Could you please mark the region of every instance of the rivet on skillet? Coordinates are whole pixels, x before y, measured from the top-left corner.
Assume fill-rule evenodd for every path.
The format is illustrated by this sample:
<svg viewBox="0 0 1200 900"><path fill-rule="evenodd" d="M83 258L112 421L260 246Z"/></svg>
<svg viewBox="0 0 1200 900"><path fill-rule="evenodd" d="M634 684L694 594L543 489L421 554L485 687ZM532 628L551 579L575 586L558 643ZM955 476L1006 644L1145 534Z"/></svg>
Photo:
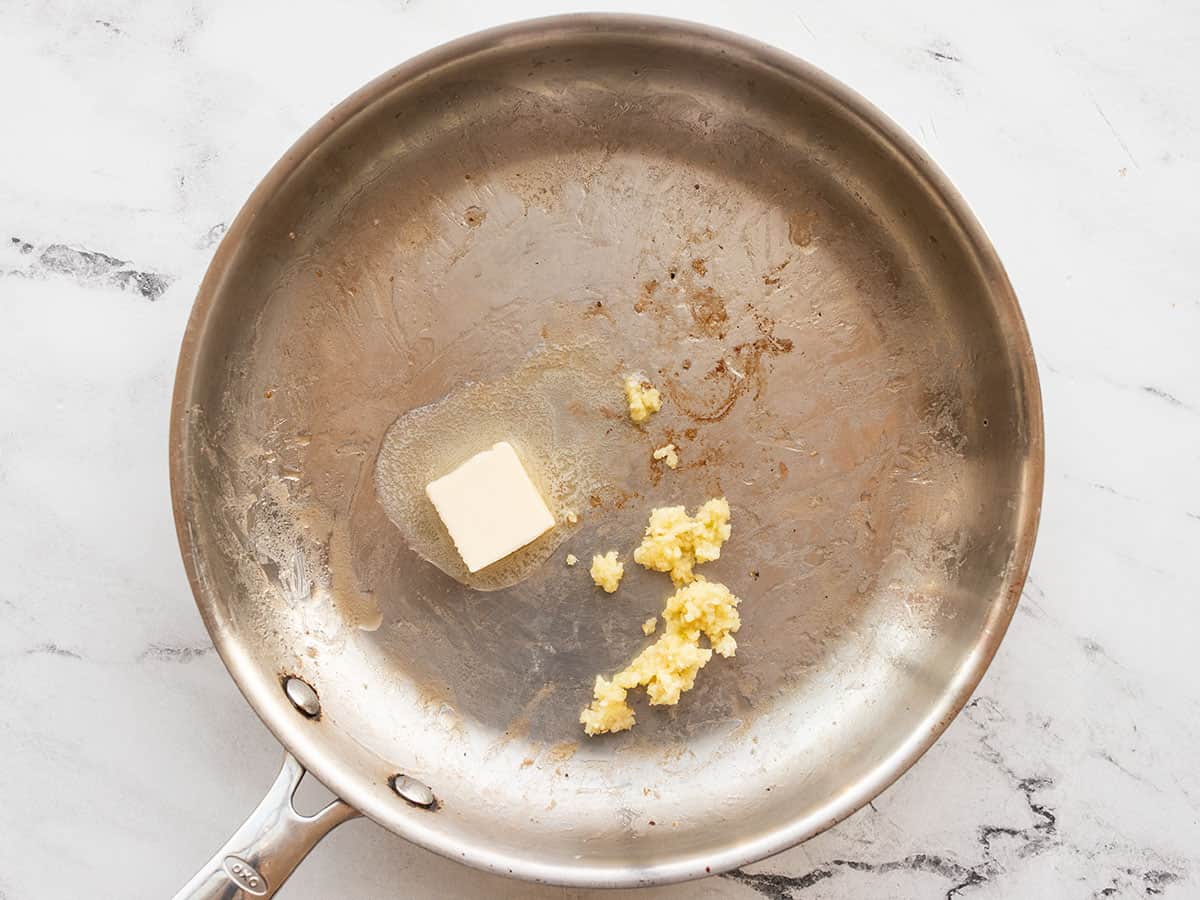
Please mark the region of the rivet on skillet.
<svg viewBox="0 0 1200 900"><path fill-rule="evenodd" d="M284 682L284 690L289 700L301 713L310 718L316 717L321 711L320 701L314 688L300 678L292 676L287 678Z"/></svg>
<svg viewBox="0 0 1200 900"><path fill-rule="evenodd" d="M414 805L426 808L434 806L436 798L431 788L422 782L402 774L396 774L390 781L393 790L402 798Z"/></svg>

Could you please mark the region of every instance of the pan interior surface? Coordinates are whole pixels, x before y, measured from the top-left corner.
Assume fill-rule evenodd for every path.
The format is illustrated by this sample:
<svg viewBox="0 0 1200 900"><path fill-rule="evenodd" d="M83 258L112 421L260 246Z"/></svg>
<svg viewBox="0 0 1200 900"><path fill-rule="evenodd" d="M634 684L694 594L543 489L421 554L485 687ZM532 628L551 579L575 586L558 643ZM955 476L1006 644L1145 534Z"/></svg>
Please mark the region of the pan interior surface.
<svg viewBox="0 0 1200 900"><path fill-rule="evenodd" d="M767 49L705 29L597 16L510 28L435 51L364 88L306 136L268 177L229 233L206 280L186 339L176 399L172 471L184 555L209 631L244 692L271 729L334 791L385 826L436 851L507 874L572 884L627 884L683 878L731 867L813 834L867 801L923 751L967 697L1006 627L1027 565L1041 487L1040 409L1027 339L1006 280L980 231L942 180L886 122L824 76ZM649 642L639 627L672 593L669 579L630 560L652 506L699 503L727 496L734 527L721 559L699 570L742 597L737 657L712 660L676 709L636 705L634 730L588 740L577 720L597 673L612 674ZM498 440L512 440L560 512L572 504L580 523L562 526L540 564L476 591L411 549L421 510L385 495L408 483L378 462L396 422L406 478L428 480ZM640 370L664 392L664 410L640 428L624 417L621 378ZM586 561L613 548L626 560L626 580L612 597L591 586ZM300 675L320 694L320 718L301 717L279 689L286 675ZM387 786L397 772L427 783L439 799L434 811L410 807ZM651 461L651 451L671 440L680 450L677 471Z"/></svg>

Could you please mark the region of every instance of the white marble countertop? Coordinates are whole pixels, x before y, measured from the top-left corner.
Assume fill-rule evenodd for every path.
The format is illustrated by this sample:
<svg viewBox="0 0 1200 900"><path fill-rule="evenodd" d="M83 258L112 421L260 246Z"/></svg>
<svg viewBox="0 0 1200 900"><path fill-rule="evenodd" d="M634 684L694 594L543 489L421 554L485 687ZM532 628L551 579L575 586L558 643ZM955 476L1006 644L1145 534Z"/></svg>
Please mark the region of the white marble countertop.
<svg viewBox="0 0 1200 900"><path fill-rule="evenodd" d="M1031 578L1008 637L970 706L915 768L868 808L802 847L720 879L636 893L647 898L1115 897L1200 896L1200 681L1191 670L1200 622L1200 128L1200 7L1177 3L806 3L643 0L637 10L696 19L751 34L805 57L865 94L915 136L954 180L993 237L1024 305L1044 385L1048 456L1044 514ZM424 48L498 22L611 2L362 0L339 4L72 1L0 4L0 685L0 899L168 897L229 834L273 778L281 753L225 674L195 611L176 547L168 495L166 422L176 353L194 292L219 236L261 175L312 121L366 80ZM301 868L282 897L583 897L584 893L506 882L439 859L360 819L337 830Z"/></svg>

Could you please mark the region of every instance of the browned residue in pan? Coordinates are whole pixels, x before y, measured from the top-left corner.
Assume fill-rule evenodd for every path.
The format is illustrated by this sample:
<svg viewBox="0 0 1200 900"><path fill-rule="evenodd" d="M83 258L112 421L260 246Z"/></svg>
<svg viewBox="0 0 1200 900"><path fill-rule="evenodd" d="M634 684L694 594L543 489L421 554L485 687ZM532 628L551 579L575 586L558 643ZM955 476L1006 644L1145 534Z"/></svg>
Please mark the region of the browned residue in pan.
<svg viewBox="0 0 1200 900"><path fill-rule="evenodd" d="M612 316L601 300L597 300L588 304L584 312L585 317L590 318L598 316L602 316L612 322Z"/></svg>
<svg viewBox="0 0 1200 900"><path fill-rule="evenodd" d="M561 763L570 760L576 753L580 746L578 741L566 741L555 744L543 753L543 761L549 763Z"/></svg>
<svg viewBox="0 0 1200 900"><path fill-rule="evenodd" d="M643 313L653 308L655 303L654 299L654 295L658 289L659 283L657 279L649 279L641 285L641 294L634 304L634 311L638 313Z"/></svg>
<svg viewBox="0 0 1200 900"><path fill-rule="evenodd" d="M735 406L739 399L752 391L755 399L759 398L765 385L764 358L788 353L794 348L791 339L777 338L769 333L753 341L739 344L717 361L711 369L703 376L703 380L718 386L717 400L707 402L695 392L691 392L674 379L664 381L664 389L672 402L695 422L715 422L725 418Z"/></svg>
<svg viewBox="0 0 1200 900"><path fill-rule="evenodd" d="M702 469L712 466L717 467L727 458L723 445L709 446L701 445L701 453L682 460L678 468L682 470L697 469Z"/></svg>
<svg viewBox="0 0 1200 900"><path fill-rule="evenodd" d="M777 286L781 280L781 273L786 269L791 260L784 260L783 262L771 268L767 273L762 276L763 283L768 286Z"/></svg>
<svg viewBox="0 0 1200 900"><path fill-rule="evenodd" d="M647 469L648 477L652 485L659 484L663 476L666 465L664 460L654 458L652 451L646 455ZM659 441L654 442L655 447L661 446L667 443L673 443L675 439L671 430L668 428L665 438Z"/></svg>
<svg viewBox="0 0 1200 900"><path fill-rule="evenodd" d="M709 286L692 292L688 301L688 306L694 322L705 334L723 337L728 317L724 299Z"/></svg>
<svg viewBox="0 0 1200 900"><path fill-rule="evenodd" d="M614 507L621 510L631 500L638 499L642 496L639 493L627 491L618 488L615 493Z"/></svg>

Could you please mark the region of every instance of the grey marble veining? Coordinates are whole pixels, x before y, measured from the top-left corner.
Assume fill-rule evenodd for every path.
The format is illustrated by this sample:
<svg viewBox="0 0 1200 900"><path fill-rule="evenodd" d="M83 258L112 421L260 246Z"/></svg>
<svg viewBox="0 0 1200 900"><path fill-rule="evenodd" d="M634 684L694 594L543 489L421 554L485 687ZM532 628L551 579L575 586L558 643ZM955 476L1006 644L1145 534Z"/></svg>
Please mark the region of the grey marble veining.
<svg viewBox="0 0 1200 900"><path fill-rule="evenodd" d="M1199 8L1186 3L822 4L696 1L638 3L638 10L693 18L758 36L813 61L868 96L918 139L958 185L994 238L1024 305L1042 374L1047 424L1047 481L1043 521L1031 578L1007 639L971 704L924 759L868 808L803 846L723 878L625 895L651 898L1191 897L1200 895L1200 681L1192 673L1200 617L1200 223ZM335 6L209 1L155 4L69 1L0 6L0 573L0 899L168 897L249 811L273 777L281 753L229 680L196 615L177 554L167 489L167 414L176 353L192 297L217 240L256 181L301 131L354 88L399 61L451 37L502 21L577 8L623 8L619 3L356 1ZM587 893L503 882L412 848L366 821L339 828L300 870L282 897L588 897Z"/></svg>

